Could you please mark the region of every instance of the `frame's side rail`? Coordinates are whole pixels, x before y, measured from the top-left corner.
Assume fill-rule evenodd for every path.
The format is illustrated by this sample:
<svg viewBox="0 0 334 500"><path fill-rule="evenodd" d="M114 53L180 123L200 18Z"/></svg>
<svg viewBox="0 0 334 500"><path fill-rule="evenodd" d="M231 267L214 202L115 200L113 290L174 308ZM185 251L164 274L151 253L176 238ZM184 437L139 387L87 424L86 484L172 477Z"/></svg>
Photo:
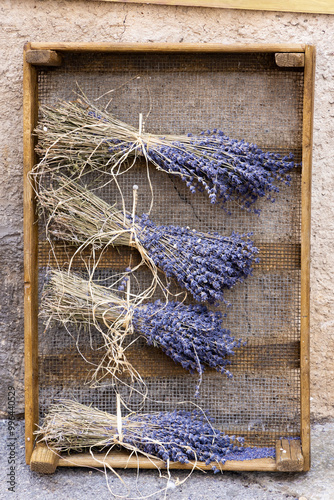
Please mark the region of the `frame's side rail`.
<svg viewBox="0 0 334 500"><path fill-rule="evenodd" d="M305 54L304 87L303 114L303 119L302 188L301 196L302 206L301 235L301 333L300 346L301 368L301 438L304 461L304 470L309 470L310 466L310 316L310 253L311 187L312 147L313 129L314 87L315 59L315 47L306 45Z"/></svg>
<svg viewBox="0 0 334 500"><path fill-rule="evenodd" d="M26 43L24 50L23 71L23 110L24 132L23 140L24 154L23 162L24 184L24 308L25 350L25 416L26 460L29 464L33 448L33 432L38 422L38 231L34 191L28 176L36 160L34 149L35 139L32 133L37 121L37 73L35 68L26 62L26 51L30 49L30 44Z"/></svg>

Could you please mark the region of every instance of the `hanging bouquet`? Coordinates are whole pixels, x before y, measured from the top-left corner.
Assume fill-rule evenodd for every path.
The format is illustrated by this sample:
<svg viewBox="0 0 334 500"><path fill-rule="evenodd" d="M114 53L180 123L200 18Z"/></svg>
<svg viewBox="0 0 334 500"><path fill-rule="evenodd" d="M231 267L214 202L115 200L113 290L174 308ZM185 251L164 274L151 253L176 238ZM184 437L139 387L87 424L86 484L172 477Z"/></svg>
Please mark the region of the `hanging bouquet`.
<svg viewBox="0 0 334 500"><path fill-rule="evenodd" d="M274 448L251 448L243 447L243 438L230 437L212 426L212 421L203 412L197 411L192 412L179 410L149 414L133 413L122 418L119 410L117 415L113 415L90 406L86 406L72 400L60 400L59 403L51 405L42 425L36 433L38 442L44 442L58 452L81 451L85 449L93 449L106 450L107 454L114 446L120 446L133 452L138 452L148 457L160 459L166 463L168 468L169 462L178 462L186 465L192 460L194 468L200 462L212 468L214 472L219 472L219 466L224 464L228 460L247 460L257 458L273 457L275 453Z"/></svg>
<svg viewBox="0 0 334 500"><path fill-rule="evenodd" d="M39 194L39 203L50 216L47 229L53 235L66 241L84 246L92 245L96 248L101 248L107 245L123 245L135 247L140 253L144 261L153 269L157 268L163 271L168 278L173 278L192 295L197 301L212 304L224 300L224 290L231 288L251 274L253 262L258 262L256 256L258 250L249 239L249 235L240 235L234 232L229 236L222 236L215 232L200 232L186 227L159 225L154 224L146 214L139 217L134 217L106 203L92 192L65 177L59 177L57 189L42 190Z"/></svg>
<svg viewBox="0 0 334 500"><path fill-rule="evenodd" d="M206 192L212 203L224 203L229 200L237 200L239 205L249 210L258 198L265 197L273 201L279 189L274 182L279 181L289 185L291 178L287 173L295 166L292 154L282 157L274 152L264 152L254 144L229 138L221 131L216 130L203 132L197 136L192 134L176 136L151 134L143 131L141 120L136 128L119 120L113 115L105 111L99 110L83 96L74 102L59 102L55 107L43 106L40 110L42 117L36 129L38 140L37 152L42 159L36 170L37 174L42 172L57 171L65 166L71 165L71 174L80 175L85 165L94 170L108 170L114 177L131 168L138 157L143 157L159 170L182 179L193 193L197 190Z"/></svg>
<svg viewBox="0 0 334 500"><path fill-rule="evenodd" d="M127 347L124 335L120 333L123 328L145 338L147 344L160 348L167 355L184 368L192 373L196 371L201 375L207 365L232 378L231 374L225 367L231 363L226 357L234 354L234 350L242 345L241 339L237 340L231 336L229 330L222 328L222 313L210 311L203 305L185 305L179 302L169 302L165 304L159 301L139 305L122 298L113 290L82 278L72 273L53 270L44 291L42 303L42 315L49 320L53 319L61 322L66 325L70 323L91 325L96 326L102 324L106 326L105 336L110 353L117 353L116 360L121 358L117 348L125 355ZM113 350L109 349L113 343Z"/></svg>

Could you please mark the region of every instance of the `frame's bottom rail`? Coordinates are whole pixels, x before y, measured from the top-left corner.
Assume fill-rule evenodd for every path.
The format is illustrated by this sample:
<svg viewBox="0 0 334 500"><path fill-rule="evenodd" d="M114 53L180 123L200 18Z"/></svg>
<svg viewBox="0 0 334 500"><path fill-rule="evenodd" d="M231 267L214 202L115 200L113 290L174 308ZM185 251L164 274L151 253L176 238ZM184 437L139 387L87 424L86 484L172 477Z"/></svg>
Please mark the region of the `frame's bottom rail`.
<svg viewBox="0 0 334 500"><path fill-rule="evenodd" d="M84 453L76 456L60 457L58 466L75 466L98 467L103 467L105 463L113 468L136 469L166 469L166 463L158 459L150 459L144 456L134 456L130 457L126 452L116 452L106 458L104 453L97 454L93 457L88 453ZM276 460L268 458L265 459L259 459L240 461L228 461L223 465L219 465L215 464L218 468L224 471L228 470L233 471L276 471ZM182 464L178 462L170 462L169 469L204 470L211 470L212 465L206 465L202 462L195 463L191 462L187 464Z"/></svg>
<svg viewBox="0 0 334 500"><path fill-rule="evenodd" d="M49 474L55 472L57 466L70 467L90 467L94 468L105 467L131 469L166 469L166 464L162 460L156 459L151 459L141 455L130 454L126 451L114 451L110 454L102 453L79 453L71 455L59 455L44 445L38 445L35 449L32 455L30 465L32 470L36 472ZM223 465L216 466L223 471L299 471L303 470L303 457L301 451L299 442L295 441L281 440L277 442L276 449L280 451L276 455L276 460L271 458L266 458L240 461L232 460L228 461ZM205 470L211 470L212 466L201 462L195 463L182 464L178 462L171 462L168 469Z"/></svg>

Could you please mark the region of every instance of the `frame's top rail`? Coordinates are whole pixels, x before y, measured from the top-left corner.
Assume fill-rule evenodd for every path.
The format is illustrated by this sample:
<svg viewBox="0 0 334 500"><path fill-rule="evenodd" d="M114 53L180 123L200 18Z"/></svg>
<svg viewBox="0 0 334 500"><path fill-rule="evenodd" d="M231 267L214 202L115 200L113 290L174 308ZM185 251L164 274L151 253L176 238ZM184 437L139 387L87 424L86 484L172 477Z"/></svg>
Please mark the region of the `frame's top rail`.
<svg viewBox="0 0 334 500"><path fill-rule="evenodd" d="M156 52L173 52L177 51L182 52L305 52L305 44L224 44L180 43L114 43L102 42L98 43L54 42L31 42L30 47L33 50L53 50L66 51L89 52L94 51L113 52L132 51L143 52L147 51Z"/></svg>

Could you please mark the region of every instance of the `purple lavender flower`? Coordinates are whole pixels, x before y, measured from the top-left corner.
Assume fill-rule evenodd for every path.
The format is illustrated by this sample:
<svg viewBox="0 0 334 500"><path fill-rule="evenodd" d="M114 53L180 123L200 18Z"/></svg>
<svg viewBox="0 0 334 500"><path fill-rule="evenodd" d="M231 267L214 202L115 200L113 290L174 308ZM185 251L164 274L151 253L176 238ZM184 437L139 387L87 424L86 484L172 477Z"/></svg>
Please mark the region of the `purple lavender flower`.
<svg viewBox="0 0 334 500"><path fill-rule="evenodd" d="M143 415L135 415L129 418L129 422L136 422L147 423L147 425L141 427L142 432L136 436L128 435L127 430L124 433L123 441L134 446L145 453L155 456L166 462L168 460L183 463L187 463L191 460L204 461L207 465L213 462L218 463L225 463L227 451L237 451L239 447L234 446L229 437L223 433L213 428L210 422L204 415L199 412L174 411L169 413L162 412L157 414Z"/></svg>
<svg viewBox="0 0 334 500"><path fill-rule="evenodd" d="M206 191L211 202L223 204L229 200L238 200L238 204L249 211L258 198L267 197L270 201L275 201L274 195L279 192L279 188L275 185L275 181L281 181L289 186L291 178L287 173L295 167L294 158L292 152L283 157L277 153L271 152L265 152L256 145L242 140L231 139L219 130L215 129L201 132L198 136L190 134L178 141L171 140L168 136L146 141L143 134L141 146L142 152L158 169L172 175L176 175L186 182L191 192L200 191ZM138 153L138 148L134 143L109 137L107 141L109 145L109 154ZM101 115L95 114L98 120L102 119ZM94 116L95 112L89 111L90 116Z"/></svg>
<svg viewBox="0 0 334 500"><path fill-rule="evenodd" d="M231 336L229 330L223 329L221 325L222 321L222 313L210 311L203 305L186 305L176 302L170 302L166 304L157 301L134 309L133 318L133 323L135 330L143 335L149 344L160 348L177 363L192 373L196 371L202 374L206 365L211 367L231 378L232 374L225 368L230 363L226 356L234 354L234 349L240 347L242 342Z"/></svg>
<svg viewBox="0 0 334 500"><path fill-rule="evenodd" d="M275 457L275 448L258 448L242 447L244 439L226 435L212 426L213 420L201 412L174 411L169 413L162 412L155 415L135 415L129 418L129 424L139 422L148 424L142 427L142 432L135 436L125 429L123 441L135 447L144 452L157 457L166 462L167 460L184 463L194 460L210 465L214 473L219 472L217 465L223 464L228 460L250 460L256 458ZM236 441L240 445L235 445Z"/></svg>
<svg viewBox="0 0 334 500"><path fill-rule="evenodd" d="M227 137L223 132L214 130L213 132L207 131L198 136L188 135L189 139L186 144L181 142L173 142L169 145L153 146L149 145L147 152L148 157L158 169L181 177L185 181L192 192L198 191L206 191L212 203L224 203L230 200L238 200L239 205L249 210L258 198L267 196L268 200L275 201L274 194L279 192L279 188L273 183L277 180L289 185L291 177L286 174L295 166L292 154L282 157L278 154L270 152L264 152L254 144L247 143L243 140L239 141Z"/></svg>
<svg viewBox="0 0 334 500"><path fill-rule="evenodd" d="M197 301L214 304L224 299L224 290L232 288L236 283L241 282L252 273L252 264L259 261L255 256L258 250L249 239L249 235L241 235L233 232L230 237L222 236L217 233L204 233L177 226L157 226L145 214L140 218L136 218L136 223L142 230L137 232L138 239L156 265L165 272L167 277L173 278L190 292Z"/></svg>

